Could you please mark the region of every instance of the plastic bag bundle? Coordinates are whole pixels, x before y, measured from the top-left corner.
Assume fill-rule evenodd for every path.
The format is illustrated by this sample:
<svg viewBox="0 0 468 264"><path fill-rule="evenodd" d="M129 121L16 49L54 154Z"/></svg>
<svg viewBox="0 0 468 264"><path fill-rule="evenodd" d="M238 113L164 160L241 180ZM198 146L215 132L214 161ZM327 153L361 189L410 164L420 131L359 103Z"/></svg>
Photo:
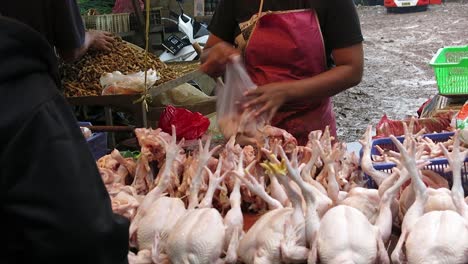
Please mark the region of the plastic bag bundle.
<svg viewBox="0 0 468 264"><path fill-rule="evenodd" d="M178 108L170 105L166 107L160 117L159 126L164 132L168 133L172 133L172 125L176 126L176 135L178 139L183 139L190 140L200 138L207 130L210 125L209 119L198 112L191 112L190 110L183 108Z"/></svg>
<svg viewBox="0 0 468 264"><path fill-rule="evenodd" d="M145 72L141 71L139 72L126 75L118 71L113 72L104 74L100 79L100 83L103 88L102 95L128 94L135 94L142 93L145 88ZM159 77L156 71L150 68L147 72L147 79L148 87L152 86L159 78Z"/></svg>
<svg viewBox="0 0 468 264"><path fill-rule="evenodd" d="M240 56L234 56L226 66L224 84L218 80L216 88L217 99L217 103L216 107L217 111L217 119L219 128L224 137L228 139L233 136L237 136L237 142L241 144L254 144L259 128L265 126L265 121L263 117L257 118L254 117L254 109L244 110L243 112L242 105L246 100L244 93L257 87L249 77L245 68L241 61Z"/></svg>

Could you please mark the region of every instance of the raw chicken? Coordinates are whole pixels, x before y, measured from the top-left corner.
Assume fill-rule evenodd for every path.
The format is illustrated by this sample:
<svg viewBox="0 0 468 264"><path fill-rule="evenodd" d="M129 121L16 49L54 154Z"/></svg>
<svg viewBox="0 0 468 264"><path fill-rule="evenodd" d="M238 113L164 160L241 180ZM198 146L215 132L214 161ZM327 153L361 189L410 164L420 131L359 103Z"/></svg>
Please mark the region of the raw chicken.
<svg viewBox="0 0 468 264"><path fill-rule="evenodd" d="M131 264L153 264L153 262L151 258L151 251L149 250L141 250L136 254L132 252L129 252L128 257L128 263Z"/></svg>
<svg viewBox="0 0 468 264"><path fill-rule="evenodd" d="M149 164L146 154L141 154L137 162L134 180L131 186L135 188L138 194L147 194L150 190L152 188L154 179L153 178L153 172Z"/></svg>
<svg viewBox="0 0 468 264"><path fill-rule="evenodd" d="M204 167L207 166L209 161L212 157L213 153L214 153L222 146L215 146L211 151L209 150L211 141L211 137L209 137L205 143L204 148L200 139L199 143L199 147L198 164L193 177L190 188L189 201L188 209L192 209L196 208L199 204L199 192L203 177L203 173L205 172Z"/></svg>
<svg viewBox="0 0 468 264"><path fill-rule="evenodd" d="M306 245L305 221L304 214L302 210L302 198L300 193L293 188L290 181L286 176L286 169L283 161L281 164L271 152L267 155L270 161L263 163L263 166L269 174L274 174L278 178L285 189L291 202L293 208L280 208L274 209L263 215L249 230L241 240L239 245L238 252L239 256L244 263L292 263L305 260L307 255L302 251L300 255L296 250L297 245L302 248ZM237 172L237 175L248 185L252 192L262 193L262 188L246 170L244 174ZM261 195L271 202L276 201L275 204L280 203L270 197L266 193ZM248 177L248 180L243 177Z"/></svg>
<svg viewBox="0 0 468 264"><path fill-rule="evenodd" d="M137 246L139 250L148 249L148 250L152 249L156 234L161 239L165 240L172 229L181 216L185 214L185 205L180 198L166 197L161 197L151 204L149 212L145 216L140 219L136 235L137 235ZM155 242L159 244L159 241Z"/></svg>
<svg viewBox="0 0 468 264"><path fill-rule="evenodd" d="M335 144L328 156L321 143L316 140L315 139L314 148L320 151L322 159L328 174L328 178L327 185L328 195L335 205L344 205L355 208L365 215L371 224L374 224L379 214L380 199L379 190L356 187L352 188L349 192L340 191L341 187L336 178L332 183L330 180L330 175L336 175L337 168L335 158L343 155L339 153L343 151L339 144ZM339 184L335 186L335 182ZM385 181L383 178L381 182Z"/></svg>
<svg viewBox="0 0 468 264"><path fill-rule="evenodd" d="M308 231L309 234L317 234L311 238L311 251L309 256L308 263L315 263L319 258L321 263L390 263L384 244L388 239L391 233L392 225L392 219L391 204L398 190L406 179L402 178L395 185L388 189L380 199L379 210L375 225L372 225L364 214L355 208L345 205L339 205L328 210L321 220L319 228L315 222L313 226L319 230ZM329 183L332 187L332 191L337 193L338 191L335 175L330 173L328 177ZM338 194L332 194L332 197L337 197ZM308 200L313 202L313 198ZM313 204L309 206L316 207ZM325 154L322 150L322 155Z"/></svg>
<svg viewBox="0 0 468 264"><path fill-rule="evenodd" d="M121 188L119 192L115 195L111 195L111 200L112 208L113 212L123 216L131 220L133 219L136 213L138 207L140 203L137 198L138 196L135 189L130 186L126 186Z"/></svg>
<svg viewBox="0 0 468 264"><path fill-rule="evenodd" d="M393 136L391 138L400 151L402 157L402 161L411 176L414 190L416 195L415 201L406 214L403 220L401 236L392 254L392 259L393 263L436 263L468 263L468 207L464 201L463 189L461 179L461 164L465 159L467 152L459 153L459 144L458 133L456 133L454 147L452 154L449 154L445 147L442 147L451 167L453 175L453 183L451 194L456 211L451 210L424 212L424 207L428 200L427 187L421 179L420 173L416 166L416 149L414 141L410 141L407 151L403 145Z"/></svg>
<svg viewBox="0 0 468 264"><path fill-rule="evenodd" d="M256 137L264 138L271 146L272 142L277 141L281 142L281 145L286 152L287 153L292 153L293 150L295 150L298 144L296 138L295 138L288 132L283 129L269 125L267 125L260 129L261 133L261 134Z"/></svg>
<svg viewBox="0 0 468 264"><path fill-rule="evenodd" d="M388 174L384 172L375 169L371 158L372 136L371 138L372 127L373 126L369 125L366 130L365 135L364 133L363 139L359 140L362 146L362 153L361 168L363 172L370 176L375 182L378 186L387 178Z"/></svg>
<svg viewBox="0 0 468 264"><path fill-rule="evenodd" d="M254 117L255 111L254 109L248 109L240 113L233 113L230 115L225 116L218 120L218 123L220 130L227 139L233 136L237 137L236 138L236 142L242 145L257 145L257 136L261 128L267 124L263 118L258 118Z"/></svg>
<svg viewBox="0 0 468 264"><path fill-rule="evenodd" d="M217 263L220 259L224 244L225 228L222 217L216 209L210 208L189 209L186 214L175 224L173 231L169 234L166 245L166 252L169 258L172 263L207 263L205 264Z"/></svg>
<svg viewBox="0 0 468 264"><path fill-rule="evenodd" d="M455 209L453 203L451 202L450 193L447 180L432 171L424 170L423 176L423 180L428 186L433 187L428 190L429 200L426 204L425 211ZM371 157L371 146L372 144L370 135L372 127L368 126L363 139L360 141L363 147L363 152L361 164L363 171L367 174L380 186L388 176L387 173L374 169ZM399 215L400 221L404 216L408 208L414 203L415 196L411 183L409 188L402 188L402 189L399 201ZM366 209L362 208L362 212L369 212L365 213L369 218L372 223L375 218L375 213L378 206L371 206L378 204L378 196L368 196L375 203L363 203L358 201L352 204L368 207ZM409 132L409 128L405 128L407 139L415 138L416 136ZM395 152L394 156L399 157L400 155ZM364 190L366 193L372 191L368 190ZM419 155L423 155L421 151ZM383 193L383 190L378 192Z"/></svg>
<svg viewBox="0 0 468 264"><path fill-rule="evenodd" d="M348 192L346 198L339 202L339 204L349 206L357 209L364 214L371 224L375 224L377 218L379 214L379 208L380 200L379 191L375 189L368 189L359 187L355 187Z"/></svg>
<svg viewBox="0 0 468 264"><path fill-rule="evenodd" d="M307 203L306 216L305 214L307 244L311 250L296 244L292 248L296 257L306 258L309 263L316 263L319 258L321 263L389 263L388 255L385 250L384 243L390 235L392 224L392 217L390 207L393 198L400 187L406 179L402 179L394 186L388 189L383 196L380 202L380 210L376 226L371 225L365 216L358 210L352 207L342 205L332 208L326 212L322 220L318 216L315 202L316 200L314 192L311 188L300 176L303 165L298 166L297 161L297 156L293 155L292 162L288 161L285 153L281 151L282 158L285 162L291 178L299 185ZM330 166L331 173L328 174L329 188L337 194L332 194L333 198L338 196L338 184L333 170L333 166ZM334 152L331 152L324 160L325 163L329 163ZM313 144L321 148L322 156L326 156L318 141Z"/></svg>
<svg viewBox="0 0 468 264"><path fill-rule="evenodd" d="M428 201L425 205L425 212L428 212L436 210L455 210L455 208L451 198L451 193L448 188L448 184L447 180L443 178L439 175L435 173L430 172L430 174L428 170L422 170L422 180L428 188L427 191L428 197ZM401 193L399 204L400 213L399 215L401 220L402 220L410 206L414 203L415 199L415 194L414 189L411 182Z"/></svg>
<svg viewBox="0 0 468 264"><path fill-rule="evenodd" d="M136 164L135 163L133 160L133 158L123 158L119 151L116 149L114 149L111 153L111 157L117 161L118 161L120 165L126 169L131 176L135 175Z"/></svg>
<svg viewBox="0 0 468 264"><path fill-rule="evenodd" d="M206 166L205 169L210 175L210 185L203 201L199 204L198 199L199 186L202 175L201 171L197 171L197 173L194 177L190 191L190 196L188 210L176 223L173 230L169 235L165 246L165 250L169 259L173 263L206 263L208 264L222 262L221 257L224 247L225 233L226 227L224 226L223 219L220 214L216 209L210 208L212 205L212 199L214 191L218 188L223 176L220 175L222 161L219 161L216 172L213 175ZM199 157L200 163L206 163L217 147L210 151L209 149L210 143L209 138L203 148L200 141L200 150ZM205 208L198 208L199 205L206 206Z"/></svg>
<svg viewBox="0 0 468 264"><path fill-rule="evenodd" d="M229 210L224 218L224 226L226 227L226 231L224 243L224 247L226 251L226 259L225 259L227 263L235 263L238 257L237 254L237 250L239 242L243 235L243 230L244 222L243 215L241 209L240 180L236 178L234 187L231 193L229 198L231 206L231 209ZM239 167L243 167L242 163L240 163Z"/></svg>
<svg viewBox="0 0 468 264"><path fill-rule="evenodd" d="M166 191L170 184L171 176L171 170L173 167L172 165L178 154L182 151L180 147L183 143L183 139L177 145L176 141L176 137L175 128L176 127L172 126L173 131L171 140L167 143L163 138L159 138L163 144L165 150L166 156L164 169L160 176L157 186L148 193L143 200L139 208L135 217L131 223L129 233L131 239L140 226L141 219L151 212L151 207ZM138 168L137 170L137 176L138 174Z"/></svg>
<svg viewBox="0 0 468 264"><path fill-rule="evenodd" d="M162 140L169 142L171 139L171 135L168 134L159 129L154 130L150 128L135 128L135 134L141 147L141 153L147 156L149 161L153 161L154 160L162 164L166 154L165 152L165 148L164 144Z"/></svg>

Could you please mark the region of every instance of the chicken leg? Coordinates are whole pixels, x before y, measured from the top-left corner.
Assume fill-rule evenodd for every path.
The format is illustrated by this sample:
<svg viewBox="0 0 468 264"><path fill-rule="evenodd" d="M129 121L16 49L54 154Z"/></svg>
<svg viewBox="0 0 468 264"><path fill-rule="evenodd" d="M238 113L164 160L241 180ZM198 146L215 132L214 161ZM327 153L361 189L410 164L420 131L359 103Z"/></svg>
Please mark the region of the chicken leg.
<svg viewBox="0 0 468 264"><path fill-rule="evenodd" d="M167 189L169 185L170 181L172 164L177 156L181 150L181 146L183 143L183 139L177 145L176 139L175 126L172 126L172 137L170 142L166 142L162 137L160 139L163 143L165 147L166 151L166 157L164 170L159 181L157 186L146 195L138 209L137 213L130 225L129 232L131 238L136 231L139 224L140 219L146 215L152 203L162 196Z"/></svg>
<svg viewBox="0 0 468 264"><path fill-rule="evenodd" d="M198 166L193 179L192 180L192 184L190 188L189 202L188 209L196 208L199 204L199 198L198 196L202 180L204 168L207 164L210 158L212 157L213 153L217 151L221 146L214 147L211 151L209 150L211 141L211 137L209 137L205 143L205 146L203 146L201 140L199 140L199 155L198 160L199 158Z"/></svg>

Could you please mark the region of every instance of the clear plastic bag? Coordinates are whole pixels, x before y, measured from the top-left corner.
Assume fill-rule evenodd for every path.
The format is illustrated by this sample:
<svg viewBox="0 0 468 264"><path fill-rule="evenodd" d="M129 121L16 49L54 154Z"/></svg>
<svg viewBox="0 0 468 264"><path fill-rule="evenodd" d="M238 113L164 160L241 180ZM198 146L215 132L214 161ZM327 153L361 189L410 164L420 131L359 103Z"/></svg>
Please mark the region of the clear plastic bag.
<svg viewBox="0 0 468 264"><path fill-rule="evenodd" d="M237 142L241 144L254 144L258 131L259 131L258 126L264 126L265 122L263 117L258 118L254 118L254 113L253 109L243 111L241 106L246 100L244 93L249 90L254 89L257 87L252 81L247 73L243 64L241 61L240 56L234 56L226 66L224 85L219 79L216 87L217 101L216 109L217 111L217 120L220 131L227 139L233 136L237 136Z"/></svg>
<svg viewBox="0 0 468 264"><path fill-rule="evenodd" d="M143 92L145 88L145 72L140 71L140 72L125 75L118 71L115 71L111 73L105 73L100 79L100 83L103 88L102 95L128 94L137 94ZM152 86L159 78L159 77L156 71L150 68L147 72L147 79L148 87Z"/></svg>

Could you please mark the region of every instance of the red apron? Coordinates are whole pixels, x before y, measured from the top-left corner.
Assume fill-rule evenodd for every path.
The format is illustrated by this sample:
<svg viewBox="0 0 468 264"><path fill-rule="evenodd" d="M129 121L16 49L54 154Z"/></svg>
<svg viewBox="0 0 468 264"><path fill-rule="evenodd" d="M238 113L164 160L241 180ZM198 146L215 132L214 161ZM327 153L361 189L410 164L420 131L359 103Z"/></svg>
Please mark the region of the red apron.
<svg viewBox="0 0 468 264"><path fill-rule="evenodd" d="M260 16L245 48L244 57L246 68L253 82L259 86L274 82L297 80L311 77L324 72L327 68L325 49L318 18L314 10L295 10L283 12L270 12ZM336 139L336 122L330 97L314 101L310 98L293 102L288 102L280 108L272 121L272 125L286 130L296 137L299 144L305 145L308 139L308 132L315 130L324 130L327 124L330 128L330 132Z"/></svg>

